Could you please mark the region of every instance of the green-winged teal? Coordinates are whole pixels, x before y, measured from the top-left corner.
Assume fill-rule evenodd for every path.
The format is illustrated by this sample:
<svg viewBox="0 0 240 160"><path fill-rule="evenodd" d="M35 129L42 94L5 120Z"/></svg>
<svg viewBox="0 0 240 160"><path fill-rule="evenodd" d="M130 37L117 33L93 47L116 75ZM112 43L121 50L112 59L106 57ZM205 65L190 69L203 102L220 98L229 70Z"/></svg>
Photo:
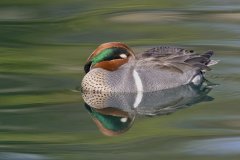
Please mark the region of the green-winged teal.
<svg viewBox="0 0 240 160"><path fill-rule="evenodd" d="M100 45L89 57L84 67L85 72L87 73L82 80L82 91L105 92L149 92L166 89L177 87L183 85L192 83L196 85L200 85L204 78L203 76L204 72L210 70L209 66L216 64L218 62L210 59L213 54L213 51L208 51L202 54L197 54L192 51L179 48L159 46L146 51L141 54L136 54L125 44L118 42L108 42ZM140 100L141 98L142 94L138 94Z"/></svg>

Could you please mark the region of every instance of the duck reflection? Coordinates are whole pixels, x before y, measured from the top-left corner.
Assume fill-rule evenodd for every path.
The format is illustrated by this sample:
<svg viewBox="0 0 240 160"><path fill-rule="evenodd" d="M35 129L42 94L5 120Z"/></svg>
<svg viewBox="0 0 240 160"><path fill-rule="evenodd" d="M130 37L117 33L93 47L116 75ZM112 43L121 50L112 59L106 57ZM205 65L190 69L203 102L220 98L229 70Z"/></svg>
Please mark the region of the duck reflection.
<svg viewBox="0 0 240 160"><path fill-rule="evenodd" d="M131 127L136 116L149 116L164 115L172 113L181 108L185 108L197 103L204 101L210 101L214 99L207 95L212 89L212 85L209 85L206 80L200 85L196 86L192 84L185 85L174 88L158 91L152 92L130 93L111 93L103 92L105 93L87 91L82 93L83 98L85 102L85 106L94 121L102 133L109 136L113 136L121 134L127 131Z"/></svg>
<svg viewBox="0 0 240 160"><path fill-rule="evenodd" d="M110 107L101 109L97 109L92 107L85 103L85 106L89 113L90 113L93 120L99 129L102 133L108 136L113 136L121 134L127 131L131 126L135 116L134 115L130 115L129 113L124 111L117 108L112 108Z"/></svg>

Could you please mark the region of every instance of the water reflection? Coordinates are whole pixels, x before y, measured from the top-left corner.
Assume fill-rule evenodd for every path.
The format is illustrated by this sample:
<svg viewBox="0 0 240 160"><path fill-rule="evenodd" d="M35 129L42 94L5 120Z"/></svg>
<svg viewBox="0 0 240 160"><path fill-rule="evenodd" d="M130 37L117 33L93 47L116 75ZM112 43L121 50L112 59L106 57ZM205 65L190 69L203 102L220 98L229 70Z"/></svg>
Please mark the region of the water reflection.
<svg viewBox="0 0 240 160"><path fill-rule="evenodd" d="M85 102L85 106L94 121L101 132L106 135L111 136L117 135L121 134L125 132L131 127L136 116L151 116L164 115L172 113L179 109L188 107L194 104L204 101L210 101L214 99L207 95L211 90L213 85L209 82L205 81L202 84L197 86L192 84L185 85L174 88L152 92L144 92L141 100L138 99L137 93L111 93L105 92L105 93L85 91L82 95ZM136 100L138 105L136 107Z"/></svg>
<svg viewBox="0 0 240 160"><path fill-rule="evenodd" d="M129 114L129 113L117 108L107 107L108 108L98 109L94 108L85 103L85 106L88 111L90 114L93 120L99 129L102 133L109 136L113 136L121 134L127 131L131 126L134 120L135 116L136 115Z"/></svg>
<svg viewBox="0 0 240 160"><path fill-rule="evenodd" d="M7 152L0 152L0 154L1 160L48 160L51 158L42 155L36 154L27 153L23 153Z"/></svg>
<svg viewBox="0 0 240 160"><path fill-rule="evenodd" d="M227 138L217 138L209 139L197 140L193 141L190 143L186 144L184 148L183 147L183 152L194 155L215 155L219 156L228 155L239 155L240 151L240 137L229 137Z"/></svg>

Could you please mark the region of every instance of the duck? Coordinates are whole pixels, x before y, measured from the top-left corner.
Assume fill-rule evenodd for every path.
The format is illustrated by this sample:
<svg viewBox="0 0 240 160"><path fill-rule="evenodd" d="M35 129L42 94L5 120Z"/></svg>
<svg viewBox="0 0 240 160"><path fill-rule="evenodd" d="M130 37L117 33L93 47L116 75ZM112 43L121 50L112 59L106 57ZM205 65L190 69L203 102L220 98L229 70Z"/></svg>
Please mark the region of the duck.
<svg viewBox="0 0 240 160"><path fill-rule="evenodd" d="M212 49L201 54L195 53L194 51L176 47L166 46L158 46L147 50L142 53L137 54L127 45L121 42L108 42L102 44L96 48L88 58L84 66L85 75L82 80L81 87L82 92L117 93L138 93L158 91L177 87L188 84L193 84L197 86L201 84L205 78L204 77L205 72L211 70L210 66L217 64L218 60L211 60L213 53ZM139 94L139 99L141 99L141 94Z"/></svg>

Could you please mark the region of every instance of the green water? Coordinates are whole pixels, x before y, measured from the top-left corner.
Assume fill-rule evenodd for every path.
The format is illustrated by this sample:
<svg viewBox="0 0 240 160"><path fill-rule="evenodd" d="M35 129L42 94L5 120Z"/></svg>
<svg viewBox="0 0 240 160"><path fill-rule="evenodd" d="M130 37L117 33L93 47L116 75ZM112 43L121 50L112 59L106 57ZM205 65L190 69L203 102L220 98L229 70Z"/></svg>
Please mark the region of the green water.
<svg viewBox="0 0 240 160"><path fill-rule="evenodd" d="M240 151L240 64L240 4L239 0L210 0L206 1L192 0L170 0L106 1L60 0L20 0L0 0L0 160L5 160L80 159L187 159L240 159ZM221 85L214 88L208 95L215 99L210 102L204 102L165 116L145 117L137 118L129 131L119 136L113 137L107 137L100 133L85 108L80 93L73 91L78 87L84 74L83 67L86 59L93 50L100 44L109 41L121 41L128 44L135 50L140 52L147 48L158 45L167 45L184 47L199 52L205 51L210 49L215 51L214 59L222 60L219 64L213 67L213 71L207 74L208 79Z"/></svg>

